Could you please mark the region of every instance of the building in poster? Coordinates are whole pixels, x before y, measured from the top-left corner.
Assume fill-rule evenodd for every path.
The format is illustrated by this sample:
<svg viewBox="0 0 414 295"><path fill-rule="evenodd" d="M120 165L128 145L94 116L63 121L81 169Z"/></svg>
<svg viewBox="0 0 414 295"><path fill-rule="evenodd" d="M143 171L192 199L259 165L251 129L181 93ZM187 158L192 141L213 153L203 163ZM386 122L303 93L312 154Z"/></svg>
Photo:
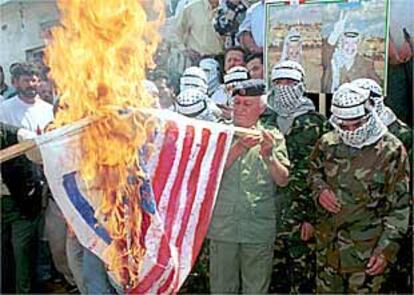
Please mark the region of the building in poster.
<svg viewBox="0 0 414 295"><path fill-rule="evenodd" d="M305 1L295 5L287 5L285 1L270 1L266 6L266 63L268 72L274 64L282 60L291 59L300 62L309 75L306 82L308 90L315 93L332 93L341 84L359 78L371 78L383 85L386 74L386 54L388 30L388 0L334 1L320 0L322 1Z"/></svg>

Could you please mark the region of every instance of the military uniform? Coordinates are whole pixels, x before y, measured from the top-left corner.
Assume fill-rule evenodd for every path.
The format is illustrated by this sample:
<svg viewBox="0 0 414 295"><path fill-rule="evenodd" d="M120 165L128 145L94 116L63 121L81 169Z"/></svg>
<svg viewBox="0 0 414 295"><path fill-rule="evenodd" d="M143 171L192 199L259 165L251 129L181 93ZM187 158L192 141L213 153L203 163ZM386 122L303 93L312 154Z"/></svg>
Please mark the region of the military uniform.
<svg viewBox="0 0 414 295"><path fill-rule="evenodd" d="M410 152L412 148L413 142L413 131L408 125L401 121L401 120L397 119L392 123L388 126L387 126L389 131L399 139L404 145L408 153L409 152Z"/></svg>
<svg viewBox="0 0 414 295"><path fill-rule="evenodd" d="M317 250L317 293L378 293L385 275L368 276L365 272L369 258L374 254L383 254L387 261L394 262L399 248L398 241L407 230L409 214L409 166L406 152L401 142L388 131L374 144L357 149L344 144L336 132L329 132L319 140L310 158L310 168L309 181L317 203L320 192L326 189L331 189L341 205L341 211L336 214L332 214L325 210L321 206L317 205L318 221L316 228Z"/></svg>
<svg viewBox="0 0 414 295"><path fill-rule="evenodd" d="M244 293L267 293L272 269L273 245L275 240L276 222L276 201L277 195L276 186L267 166L260 154L260 144L251 148L235 160L233 164L224 173L208 234L210 241L210 279L212 293L239 293L240 286ZM273 157L286 167L290 165L288 158L284 137L277 129L267 129L273 133L276 139L272 153ZM239 271L241 275L242 287L240 284ZM258 129L262 128L258 122Z"/></svg>
<svg viewBox="0 0 414 295"><path fill-rule="evenodd" d="M411 293L412 291L413 269L413 261L412 257L413 245L412 241L413 237L412 203L412 199L410 199L410 212L409 229L406 235L402 239L400 243L401 247L395 265L392 265L387 282L382 292ZM402 142L408 152L410 163L412 163L412 129L400 120L398 119L388 126L388 130ZM412 182L410 185L411 194L412 196Z"/></svg>
<svg viewBox="0 0 414 295"><path fill-rule="evenodd" d="M280 208L280 218L277 222L277 233L272 280L270 291L278 293L312 293L315 289L315 266L314 243L302 241L300 237L300 227L303 222L314 223L314 214L315 210L314 205L306 179L309 170L308 167L309 163L308 158L314 147L316 142L328 129L326 118L322 115L314 111L310 111L295 118L291 126L285 135L288 152L289 157L291 161L291 166L289 180L289 185L283 189L283 198L279 204ZM277 122L277 116L273 119Z"/></svg>

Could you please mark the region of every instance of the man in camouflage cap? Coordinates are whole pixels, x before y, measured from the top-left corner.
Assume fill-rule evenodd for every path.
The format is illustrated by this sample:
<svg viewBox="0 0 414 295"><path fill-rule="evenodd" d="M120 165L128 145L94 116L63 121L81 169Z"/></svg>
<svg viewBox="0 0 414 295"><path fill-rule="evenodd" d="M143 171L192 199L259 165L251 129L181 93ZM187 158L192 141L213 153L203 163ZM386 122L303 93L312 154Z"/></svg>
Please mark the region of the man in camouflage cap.
<svg viewBox="0 0 414 295"><path fill-rule="evenodd" d="M289 185L284 189L280 204L280 218L277 222L277 232L275 250L273 278L270 292L299 294L315 292L315 271L316 265L314 249L313 228L315 208L310 189L306 181L309 170L309 156L313 149L317 140L328 130L327 121L325 117L315 111L315 107L312 101L304 96L305 88L305 73L303 68L299 63L292 61L283 61L274 66L272 73L272 89L274 94L272 98L276 113L274 120L278 128L284 133L291 165L289 180Z"/></svg>
<svg viewBox="0 0 414 295"><path fill-rule="evenodd" d="M264 92L264 82L257 80L248 80L239 83L233 88L234 106L234 125L258 131L258 135L236 136L230 150L212 218L208 234L210 241L210 275L211 293L238 293L241 289L243 293L267 293L270 282L272 267L273 247L275 239L276 223L276 189L287 185L289 162L284 137L276 128L266 130L259 122L259 118L266 106L263 96Z"/></svg>
<svg viewBox="0 0 414 295"><path fill-rule="evenodd" d="M317 293L378 293L384 281L384 273L388 270L388 266L395 261L399 246L398 240L407 232L409 213L409 165L406 151L402 143L388 131L374 110L373 104L370 100L370 92L347 83L340 86L334 94L331 108L332 114L330 121L335 131L324 134L318 142L310 158L311 164L309 179L317 205L318 221L316 227L317 253Z"/></svg>

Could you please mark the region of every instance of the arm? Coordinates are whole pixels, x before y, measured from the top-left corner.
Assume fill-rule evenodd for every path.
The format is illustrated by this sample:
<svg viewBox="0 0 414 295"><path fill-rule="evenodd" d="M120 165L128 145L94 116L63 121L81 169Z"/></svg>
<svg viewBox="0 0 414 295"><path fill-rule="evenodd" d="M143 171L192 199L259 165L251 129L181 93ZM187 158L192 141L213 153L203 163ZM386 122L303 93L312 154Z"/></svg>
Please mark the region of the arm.
<svg viewBox="0 0 414 295"><path fill-rule="evenodd" d="M323 155L321 139L319 139L315 147L310 156L309 161L309 169L308 182L313 194L314 199L317 205L319 196L323 190L328 189L329 191L329 185L325 182L324 173L324 157Z"/></svg>
<svg viewBox="0 0 414 295"><path fill-rule="evenodd" d="M255 42L252 35L250 31L244 31L240 33L238 39L241 46L248 51L252 53L259 53L263 52L263 48L258 46Z"/></svg>
<svg viewBox="0 0 414 295"><path fill-rule="evenodd" d="M373 254L376 255L382 255L390 262L394 262L399 248L398 240L401 239L408 229L408 224L410 204L409 181L409 166L407 154L404 148L401 146L396 152L395 156L391 158L387 165L385 189L387 207L389 207L388 213L383 216L382 221L384 228Z"/></svg>
<svg viewBox="0 0 414 295"><path fill-rule="evenodd" d="M289 172L288 168L290 165L288 158L286 144L283 135L279 132L272 133L268 131L263 131L262 134L263 139L260 152L264 161L269 169L269 171L275 183L280 187L284 187L288 184L289 180Z"/></svg>
<svg viewBox="0 0 414 295"><path fill-rule="evenodd" d="M287 168L276 158L272 157L268 158L264 158L266 159L264 160L268 167L270 171L270 173L273 179L278 186L283 187L287 186L287 185L289 181L289 172Z"/></svg>
<svg viewBox="0 0 414 295"><path fill-rule="evenodd" d="M249 8L246 13L246 15L244 19L239 28L239 31L237 35L237 38L239 42L242 47L250 52L262 52L263 48L259 47L255 42L251 33L252 29L251 19L252 17L252 10L253 9Z"/></svg>
<svg viewBox="0 0 414 295"><path fill-rule="evenodd" d="M235 160L243 154L246 150L246 149L241 143L239 140L236 140L234 144L231 146L227 160L225 166L225 170L226 170L232 166Z"/></svg>
<svg viewBox="0 0 414 295"><path fill-rule="evenodd" d="M188 33L190 30L190 26L189 28L187 19L188 17L186 14L187 9L183 9L174 17L175 32L181 46L185 47L186 48L187 46L186 41Z"/></svg>
<svg viewBox="0 0 414 295"><path fill-rule="evenodd" d="M306 222L315 223L316 212L315 204L311 196L310 186L305 182L309 174L309 157L319 138L327 131L326 126L327 119L320 115L305 115L297 119L292 127L289 135L288 150L292 160L292 168L290 172L290 183L289 188L292 192L292 197L295 202L295 206L292 207L293 216L300 222Z"/></svg>

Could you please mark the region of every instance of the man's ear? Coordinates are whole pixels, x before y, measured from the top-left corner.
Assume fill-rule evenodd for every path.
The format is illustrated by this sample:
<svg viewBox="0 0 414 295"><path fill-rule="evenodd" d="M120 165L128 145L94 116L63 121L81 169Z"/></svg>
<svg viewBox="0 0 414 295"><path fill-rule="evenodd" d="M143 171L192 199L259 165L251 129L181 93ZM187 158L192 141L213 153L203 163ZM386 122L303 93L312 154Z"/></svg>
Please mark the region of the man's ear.
<svg viewBox="0 0 414 295"><path fill-rule="evenodd" d="M260 112L262 115L265 111L267 106L267 95L265 94L260 96Z"/></svg>

